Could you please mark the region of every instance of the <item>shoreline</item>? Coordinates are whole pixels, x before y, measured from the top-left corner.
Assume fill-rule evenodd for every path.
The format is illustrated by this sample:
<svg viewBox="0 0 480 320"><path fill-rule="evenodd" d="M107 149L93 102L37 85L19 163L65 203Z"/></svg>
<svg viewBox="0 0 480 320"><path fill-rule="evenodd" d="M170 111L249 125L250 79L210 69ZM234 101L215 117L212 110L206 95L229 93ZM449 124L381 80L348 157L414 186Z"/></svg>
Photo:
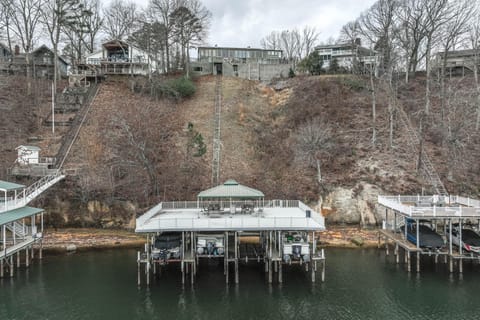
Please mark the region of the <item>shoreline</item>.
<svg viewBox="0 0 480 320"><path fill-rule="evenodd" d="M132 231L115 229L75 228L66 228L64 229L48 229L44 230L44 236L42 246L43 252L58 254L74 251L79 252L114 249L143 248L145 241L145 236L136 234ZM320 233L320 238L318 244L318 248L341 248L360 249L377 247L378 241L378 229L362 229L358 227L353 227L333 226L324 232ZM70 250L66 248L70 246Z"/></svg>

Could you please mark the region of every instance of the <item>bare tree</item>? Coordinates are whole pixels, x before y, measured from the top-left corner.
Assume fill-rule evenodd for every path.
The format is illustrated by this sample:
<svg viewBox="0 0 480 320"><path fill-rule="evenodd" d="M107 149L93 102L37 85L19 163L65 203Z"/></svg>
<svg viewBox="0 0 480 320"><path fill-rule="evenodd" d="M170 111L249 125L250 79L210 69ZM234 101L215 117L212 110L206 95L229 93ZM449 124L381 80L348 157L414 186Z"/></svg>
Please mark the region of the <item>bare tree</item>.
<svg viewBox="0 0 480 320"><path fill-rule="evenodd" d="M44 4L44 0L14 0L11 2L13 11L12 20L12 30L19 40L25 53L27 80L27 94L30 95L32 91L31 72L30 66L31 60L30 54L33 49L36 38L38 35L37 28L41 15L41 9Z"/></svg>
<svg viewBox="0 0 480 320"><path fill-rule="evenodd" d="M319 32L317 32L315 27L305 26L302 31L302 41L303 45L302 46L304 51L303 53L304 57L308 57L313 51L314 50L317 43L318 42Z"/></svg>
<svg viewBox="0 0 480 320"><path fill-rule="evenodd" d="M477 96L476 121L475 126L475 131L479 132L480 128L480 85L478 71L480 60L480 17L476 16L472 24L471 28L469 32L469 38L470 42L473 52L473 58L471 62L471 66L474 74L475 83Z"/></svg>
<svg viewBox="0 0 480 320"><path fill-rule="evenodd" d="M447 98L446 93L446 80L447 58L448 52L456 47L461 42L466 39L464 37L471 28L471 19L476 13L474 10L473 2L466 0L461 0L451 4L450 9L449 9L451 16L442 27L440 31L439 41L442 49L441 58L440 74L440 86L441 114L442 120L445 120L445 107Z"/></svg>
<svg viewBox="0 0 480 320"><path fill-rule="evenodd" d="M110 3L110 5L104 9L104 19L103 30L109 40L124 40L138 27L138 11L135 2L128 2L125 0L115 0Z"/></svg>
<svg viewBox="0 0 480 320"><path fill-rule="evenodd" d="M327 152L333 143L333 136L331 128L319 118L315 118L308 121L298 129L293 136L295 142L294 146L295 158L300 163L315 167L317 172L317 181L320 186L322 182L321 163L321 159Z"/></svg>
<svg viewBox="0 0 480 320"><path fill-rule="evenodd" d="M11 0L0 0L0 30L3 29L5 30L5 37L7 41L7 45L11 53L12 51L13 54L12 41L12 17L14 13L13 5Z"/></svg>
<svg viewBox="0 0 480 320"><path fill-rule="evenodd" d="M420 60L424 57L425 53L421 48L425 38L424 25L425 25L426 13L424 1L412 0L401 0L396 13L398 25L395 35L398 41L400 49L403 50L405 67L405 81L409 83L410 74L415 75Z"/></svg>
<svg viewBox="0 0 480 320"><path fill-rule="evenodd" d="M170 15L170 24L172 27L172 33L175 41L180 45L181 53L181 63L186 73L187 78L189 75L189 62L190 58L189 53L190 46L203 40L206 35L207 29L209 25L211 17L211 13L199 2L196 0L186 1L185 6L180 6Z"/></svg>
<svg viewBox="0 0 480 320"><path fill-rule="evenodd" d="M389 123L389 146L393 148L393 136L396 107L396 99L395 86L393 82L393 76L396 60L394 37L393 36L395 29L395 14L398 4L395 0L380 0L360 17L359 24L360 31L363 37L367 39L371 46L381 54L381 62L385 71L382 78L387 95L388 101ZM372 101L372 110L374 105Z"/></svg>
<svg viewBox="0 0 480 320"><path fill-rule="evenodd" d="M278 32L273 30L270 34L261 39L260 43L262 48L265 49L275 50L279 50L281 49L280 42L280 37Z"/></svg>
<svg viewBox="0 0 480 320"><path fill-rule="evenodd" d="M99 0L83 0L83 4L85 9L89 14L83 16L83 23L86 28L85 36L83 42L88 52L93 53L95 48L95 43L101 29L103 25L104 19L101 15L101 9Z"/></svg>
<svg viewBox="0 0 480 320"><path fill-rule="evenodd" d="M147 10L152 14L154 21L158 22L163 25L164 34L163 38L165 42L164 44L165 52L165 63L163 64L165 67L165 72L169 72L170 68L170 53L171 49L170 42L173 36L172 32L173 28L170 17L175 10L177 9L178 5L178 0L150 0L149 6Z"/></svg>
<svg viewBox="0 0 480 320"><path fill-rule="evenodd" d="M56 101L57 83L59 75L58 58L58 47L60 40L60 36L63 28L75 22L76 16L85 14L83 6L78 0L46 0L41 8L42 22L49 36L53 49L53 57L54 73L53 77L54 89L54 101Z"/></svg>

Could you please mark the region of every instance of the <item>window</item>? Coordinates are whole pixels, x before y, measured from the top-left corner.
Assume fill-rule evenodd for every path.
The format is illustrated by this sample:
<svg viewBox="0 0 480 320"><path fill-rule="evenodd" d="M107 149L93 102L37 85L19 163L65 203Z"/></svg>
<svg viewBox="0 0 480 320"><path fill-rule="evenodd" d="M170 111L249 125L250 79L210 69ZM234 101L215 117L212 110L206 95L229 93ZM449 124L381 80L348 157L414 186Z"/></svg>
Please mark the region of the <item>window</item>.
<svg viewBox="0 0 480 320"><path fill-rule="evenodd" d="M202 72L203 70L204 69L200 66L197 66L193 68L195 72Z"/></svg>

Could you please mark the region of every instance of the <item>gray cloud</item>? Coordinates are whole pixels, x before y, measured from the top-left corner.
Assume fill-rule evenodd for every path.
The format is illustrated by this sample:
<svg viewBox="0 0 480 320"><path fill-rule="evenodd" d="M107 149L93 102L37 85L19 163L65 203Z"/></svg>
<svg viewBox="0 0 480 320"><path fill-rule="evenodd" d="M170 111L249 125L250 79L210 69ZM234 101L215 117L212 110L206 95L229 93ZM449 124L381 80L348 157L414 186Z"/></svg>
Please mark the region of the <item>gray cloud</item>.
<svg viewBox="0 0 480 320"><path fill-rule="evenodd" d="M305 25L314 26L320 33L320 40L325 40L331 37L337 37L342 26L347 22L354 19L375 2L375 0L347 0L325 1L300 0L295 1L289 0L244 0L237 1L203 0L204 5L212 12L213 18L209 36L206 41L208 45L231 46L246 46L259 47L260 39L274 30L281 30L297 28L301 30Z"/></svg>

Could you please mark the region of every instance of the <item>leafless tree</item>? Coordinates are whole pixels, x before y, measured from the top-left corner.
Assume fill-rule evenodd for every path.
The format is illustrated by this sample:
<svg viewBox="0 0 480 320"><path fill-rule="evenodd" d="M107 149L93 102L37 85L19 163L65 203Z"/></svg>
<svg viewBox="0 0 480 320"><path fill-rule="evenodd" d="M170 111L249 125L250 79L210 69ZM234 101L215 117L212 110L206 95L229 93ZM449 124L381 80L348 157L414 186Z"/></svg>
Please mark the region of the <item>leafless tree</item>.
<svg viewBox="0 0 480 320"><path fill-rule="evenodd" d="M308 56L314 49L318 39L319 34L314 27L306 26L300 32L296 29L291 30L273 31L268 35L261 39L260 43L262 48L273 50L282 50L285 58L292 62L297 62Z"/></svg>
<svg viewBox="0 0 480 320"><path fill-rule="evenodd" d="M321 35L317 31L315 27L305 26L302 31L302 39L303 55L304 57L308 57L313 50L314 50L318 40L319 35Z"/></svg>
<svg viewBox="0 0 480 320"><path fill-rule="evenodd" d="M12 41L12 17L14 13L12 2L11 0L0 0L0 30L4 29L4 38L6 39L8 48L13 54Z"/></svg>
<svg viewBox="0 0 480 320"><path fill-rule="evenodd" d="M412 0L401 0L397 9L396 15L397 17L397 29L395 35L399 44L399 48L403 51L405 67L405 81L409 83L410 74L415 75L420 60L424 58L425 52L421 49L425 38L424 25L425 25L426 13L424 1Z"/></svg>
<svg viewBox="0 0 480 320"><path fill-rule="evenodd" d="M478 67L480 63L480 19L477 15L473 21L471 27L469 31L469 38L472 50L473 50L473 58L471 62L471 66L474 74L475 83L477 96L476 121L475 126L475 131L479 132L480 128L480 85L478 71Z"/></svg>
<svg viewBox="0 0 480 320"><path fill-rule="evenodd" d="M393 35L395 30L395 14L398 4L395 0L378 0L371 8L361 15L359 22L359 28L362 35L376 51L380 53L382 67L383 65L384 73L382 80L387 93L389 118L389 145L393 148L394 127L396 108L396 100L395 85L393 82L393 75L396 64L395 44ZM372 110L374 105L372 102Z"/></svg>
<svg viewBox="0 0 480 320"><path fill-rule="evenodd" d="M127 0L114 0L104 10L103 16L104 16L103 30L109 40L125 40L138 26L138 15L139 13L135 2L127 2Z"/></svg>
<svg viewBox="0 0 480 320"><path fill-rule="evenodd" d="M172 34L176 43L180 46L181 52L181 63L185 71L187 78L189 75L189 62L190 58L189 54L190 46L201 42L205 38L210 23L211 13L197 0L187 0L183 5L178 7L170 16L170 24L172 27Z"/></svg>
<svg viewBox="0 0 480 320"><path fill-rule="evenodd" d="M315 167L317 172L317 181L320 186L322 182L321 163L322 157L326 154L333 144L333 136L331 128L323 121L319 118L315 118L308 121L297 130L294 134L294 147L295 159L300 163Z"/></svg>
<svg viewBox="0 0 480 320"><path fill-rule="evenodd" d="M104 19L101 15L101 9L99 0L83 0L84 9L90 13L83 16L83 22L86 26L85 35L83 42L88 52L93 53L95 49L95 44L100 31L103 25Z"/></svg>
<svg viewBox="0 0 480 320"><path fill-rule="evenodd" d="M35 41L39 35L37 28L41 17L41 9L44 4L44 0L14 0L11 2L13 11L12 20L12 30L19 40L25 53L27 78L27 94L30 95L32 91L31 71L30 67L31 61L31 51L33 50Z"/></svg>
<svg viewBox="0 0 480 320"><path fill-rule="evenodd" d="M165 61L164 65L166 70L164 71L169 72L170 68L170 59L171 45L170 41L173 36L172 32L173 26L172 26L170 17L174 11L178 8L179 5L177 0L150 0L149 6L147 10L151 13L155 22L158 22L163 25L163 30L164 34L163 38L165 42L164 46L165 50Z"/></svg>
<svg viewBox="0 0 480 320"><path fill-rule="evenodd" d="M275 50L279 50L281 49L279 37L279 33L276 31L272 31L270 34L261 39L260 43L262 48L265 49Z"/></svg>
<svg viewBox="0 0 480 320"><path fill-rule="evenodd" d="M441 59L441 65L439 66L440 70L440 89L441 113L442 121L445 120L445 107L447 98L446 89L446 80L447 58L448 52L456 47L460 43L466 40L466 36L471 27L472 17L476 15L474 8L474 2L467 0L459 0L461 1L456 1L450 5L450 17L440 29L439 43L441 47L442 53L440 53Z"/></svg>

